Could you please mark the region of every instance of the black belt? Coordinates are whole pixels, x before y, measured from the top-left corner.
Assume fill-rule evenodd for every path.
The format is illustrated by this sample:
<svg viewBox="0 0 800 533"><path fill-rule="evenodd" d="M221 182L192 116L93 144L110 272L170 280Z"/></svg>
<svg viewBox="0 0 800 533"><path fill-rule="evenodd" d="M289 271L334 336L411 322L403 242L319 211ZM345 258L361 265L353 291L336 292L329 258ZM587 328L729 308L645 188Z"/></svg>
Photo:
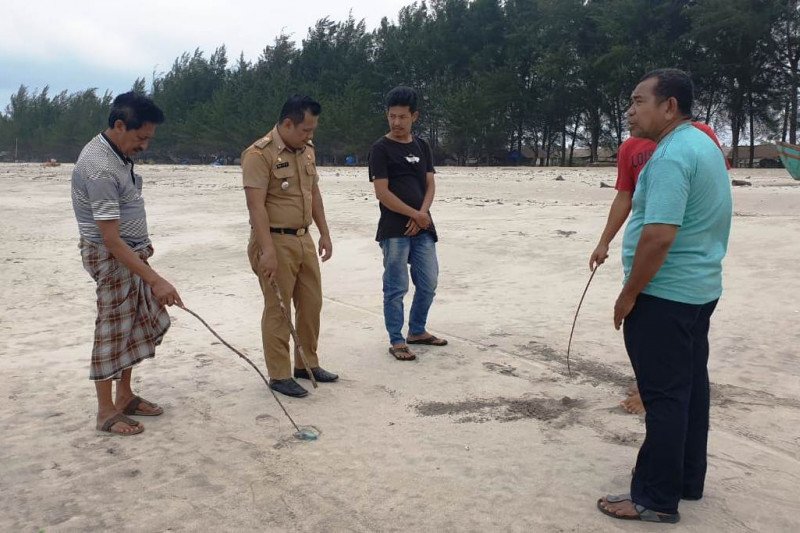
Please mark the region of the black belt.
<svg viewBox="0 0 800 533"><path fill-rule="evenodd" d="M270 227L270 232L273 233L285 234L301 236L305 235L307 233L308 227L301 228L297 229L289 228L280 228Z"/></svg>

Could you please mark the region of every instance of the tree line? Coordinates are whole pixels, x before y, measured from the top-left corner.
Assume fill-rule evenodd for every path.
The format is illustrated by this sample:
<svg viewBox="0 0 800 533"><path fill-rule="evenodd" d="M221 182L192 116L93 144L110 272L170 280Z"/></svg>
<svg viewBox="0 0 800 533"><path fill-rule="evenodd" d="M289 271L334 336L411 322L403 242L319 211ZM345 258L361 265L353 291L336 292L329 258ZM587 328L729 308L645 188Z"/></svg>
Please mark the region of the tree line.
<svg viewBox="0 0 800 533"><path fill-rule="evenodd" d="M207 163L216 158L232 161L247 145L270 129L285 98L292 93L307 93L323 103L323 113L315 142L320 163L342 164L348 156L362 162L372 142L386 131L382 96L396 84L414 86L422 96L418 132L429 139L438 162L504 164L527 155L534 164L571 164L575 146L588 146L594 162L601 146L615 150L627 134L625 115L631 91L646 70L667 66L689 70L696 85L696 118L728 132L734 152L744 138L752 145L759 138L797 143L800 46L800 0L428 0L402 7L395 23L384 18L376 29L367 32L364 21L320 19L298 46L287 34L276 37L254 61L229 60L224 44L208 56L198 49L176 58L169 72L135 80L131 89L150 95L168 116L146 157L158 161ZM35 91L21 85L0 117L0 155L27 160L56 159L73 162L87 140L104 128L113 94L94 89L51 95L48 87Z"/></svg>

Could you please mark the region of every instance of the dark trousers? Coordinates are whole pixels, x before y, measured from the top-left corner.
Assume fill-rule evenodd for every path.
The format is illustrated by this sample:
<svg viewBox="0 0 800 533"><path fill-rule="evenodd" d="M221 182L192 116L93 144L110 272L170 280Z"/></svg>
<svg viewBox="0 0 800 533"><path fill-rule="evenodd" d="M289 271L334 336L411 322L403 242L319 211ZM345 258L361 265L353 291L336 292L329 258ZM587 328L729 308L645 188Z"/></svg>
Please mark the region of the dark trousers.
<svg viewBox="0 0 800 533"><path fill-rule="evenodd" d="M640 449L631 485L631 495L634 502L654 511L665 513L677 513L680 498L697 499L702 497L706 471L707 438L709 425L709 384L707 366L709 352L708 335L710 319L718 300L701 305L685 304L640 293L632 312L625 318L623 330L626 348L630 358L646 413L646 437Z"/></svg>

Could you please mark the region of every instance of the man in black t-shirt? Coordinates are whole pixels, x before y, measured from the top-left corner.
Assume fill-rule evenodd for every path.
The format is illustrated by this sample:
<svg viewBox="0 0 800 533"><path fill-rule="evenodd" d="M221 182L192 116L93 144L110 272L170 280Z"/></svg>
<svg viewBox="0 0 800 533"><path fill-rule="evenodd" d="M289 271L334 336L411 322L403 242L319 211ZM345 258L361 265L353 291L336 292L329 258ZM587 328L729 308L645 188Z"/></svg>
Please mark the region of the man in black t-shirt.
<svg viewBox="0 0 800 533"><path fill-rule="evenodd" d="M387 96L387 115L390 131L372 145L369 156L369 177L374 186L376 196L380 203L380 216L376 238L383 252L384 264L383 285L385 322L391 345L389 351L397 360L414 360L416 356L406 344L441 346L448 344L446 340L438 338L426 331L427 316L435 294L438 275L438 264L435 244L438 239L430 213L435 191L434 169L430 147L425 141L411 133L412 124L418 119L416 91L403 86L392 89ZM402 334L404 320L403 299L408 290L409 265L415 292L409 318L409 326L407 340Z"/></svg>

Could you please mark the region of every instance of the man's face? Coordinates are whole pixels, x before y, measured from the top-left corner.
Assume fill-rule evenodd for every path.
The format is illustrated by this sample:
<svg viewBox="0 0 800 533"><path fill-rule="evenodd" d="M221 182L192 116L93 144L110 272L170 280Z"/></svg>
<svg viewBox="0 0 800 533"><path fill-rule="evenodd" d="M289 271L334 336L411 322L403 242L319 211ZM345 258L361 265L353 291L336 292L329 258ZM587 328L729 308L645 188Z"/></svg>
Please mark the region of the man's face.
<svg viewBox="0 0 800 533"><path fill-rule="evenodd" d="M393 106L388 109L387 114L388 123L393 136L398 137L404 137L410 135L413 123L418 119L418 112L411 112L409 106Z"/></svg>
<svg viewBox="0 0 800 533"><path fill-rule="evenodd" d="M156 129L156 125L152 123L144 123L139 129L127 129L122 120L115 121L114 129L116 134L117 146L126 156L130 157L147 149L150 141L153 137Z"/></svg>
<svg viewBox="0 0 800 533"><path fill-rule="evenodd" d="M631 95L631 104L627 112L630 131L632 136L654 139L662 132L667 125L671 117L669 99L663 100L653 92L658 83L658 78L649 78L638 84Z"/></svg>
<svg viewBox="0 0 800 533"><path fill-rule="evenodd" d="M281 137L288 147L295 149L300 149L304 147L307 142L311 140L318 125L319 117L312 114L306 110L302 123L295 124L287 117L281 124L282 128Z"/></svg>

